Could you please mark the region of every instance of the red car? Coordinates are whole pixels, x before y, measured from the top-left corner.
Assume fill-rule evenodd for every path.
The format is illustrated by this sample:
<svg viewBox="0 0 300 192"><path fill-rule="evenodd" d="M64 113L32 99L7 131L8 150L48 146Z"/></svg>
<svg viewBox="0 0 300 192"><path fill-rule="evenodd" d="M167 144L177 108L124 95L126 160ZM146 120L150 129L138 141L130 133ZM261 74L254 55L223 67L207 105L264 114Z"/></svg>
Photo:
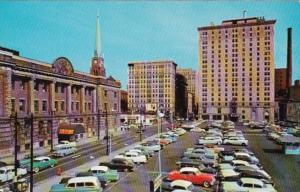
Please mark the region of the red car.
<svg viewBox="0 0 300 192"><path fill-rule="evenodd" d="M215 177L213 174L201 173L198 168L190 167L183 167L185 168L181 168L180 171L173 171L168 174L168 179L171 180L171 181L180 179L181 180L186 180L192 182L193 184L202 185L207 188L215 184Z"/></svg>

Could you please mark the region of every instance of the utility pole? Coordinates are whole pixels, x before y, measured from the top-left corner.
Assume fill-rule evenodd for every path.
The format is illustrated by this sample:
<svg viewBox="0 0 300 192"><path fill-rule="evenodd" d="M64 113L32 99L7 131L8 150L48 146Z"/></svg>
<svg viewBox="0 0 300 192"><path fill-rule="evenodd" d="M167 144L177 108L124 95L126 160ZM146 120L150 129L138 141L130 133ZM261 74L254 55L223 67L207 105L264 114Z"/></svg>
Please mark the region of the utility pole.
<svg viewBox="0 0 300 192"><path fill-rule="evenodd" d="M140 138L140 141L142 141L142 125L143 127L142 120L142 107L140 110L140 127L139 125L140 129L140 136L139 134Z"/></svg>
<svg viewBox="0 0 300 192"><path fill-rule="evenodd" d="M51 113L52 122L51 125L51 150L49 151L53 152L53 131L54 117L54 112L56 111L52 110Z"/></svg>
<svg viewBox="0 0 300 192"><path fill-rule="evenodd" d="M109 155L109 142L108 127L108 117L107 106L106 108L106 112L105 110L106 118L106 155Z"/></svg>
<svg viewBox="0 0 300 192"><path fill-rule="evenodd" d="M14 150L14 162L15 166L14 173L14 186L16 190L17 187L17 173L18 165L17 152L18 144L17 146L18 142L17 144L18 140L18 126L17 111L15 114L14 121L15 135ZM25 122L24 123L25 125Z"/></svg>
<svg viewBox="0 0 300 192"><path fill-rule="evenodd" d="M98 120L97 129L98 140L100 140L100 125L101 115L100 117L101 113L100 109L98 109L98 113L97 116Z"/></svg>
<svg viewBox="0 0 300 192"><path fill-rule="evenodd" d="M33 132L34 134L33 130L34 132L33 121L33 113L31 113L30 121L31 125L30 136L31 143L30 148L30 192L33 192Z"/></svg>

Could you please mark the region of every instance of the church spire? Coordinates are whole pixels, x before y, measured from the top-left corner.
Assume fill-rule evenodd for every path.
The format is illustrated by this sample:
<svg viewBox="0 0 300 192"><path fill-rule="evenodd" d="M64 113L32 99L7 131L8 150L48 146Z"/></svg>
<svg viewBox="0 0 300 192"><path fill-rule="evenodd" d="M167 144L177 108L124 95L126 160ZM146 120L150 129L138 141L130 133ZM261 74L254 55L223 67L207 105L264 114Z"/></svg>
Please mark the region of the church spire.
<svg viewBox="0 0 300 192"><path fill-rule="evenodd" d="M96 25L96 32L95 45L94 56L97 57L101 57L101 46L100 31L100 24L99 17L99 13L97 14Z"/></svg>

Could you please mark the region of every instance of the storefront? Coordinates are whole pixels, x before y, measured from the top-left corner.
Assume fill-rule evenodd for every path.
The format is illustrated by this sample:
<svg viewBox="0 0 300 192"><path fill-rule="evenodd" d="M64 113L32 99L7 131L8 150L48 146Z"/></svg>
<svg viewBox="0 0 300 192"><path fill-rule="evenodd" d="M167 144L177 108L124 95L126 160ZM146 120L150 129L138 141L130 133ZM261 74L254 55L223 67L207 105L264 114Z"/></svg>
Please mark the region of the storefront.
<svg viewBox="0 0 300 192"><path fill-rule="evenodd" d="M75 141L80 138L84 138L85 132L85 128L83 123L75 123L61 122L58 129L58 140L60 141L62 140Z"/></svg>

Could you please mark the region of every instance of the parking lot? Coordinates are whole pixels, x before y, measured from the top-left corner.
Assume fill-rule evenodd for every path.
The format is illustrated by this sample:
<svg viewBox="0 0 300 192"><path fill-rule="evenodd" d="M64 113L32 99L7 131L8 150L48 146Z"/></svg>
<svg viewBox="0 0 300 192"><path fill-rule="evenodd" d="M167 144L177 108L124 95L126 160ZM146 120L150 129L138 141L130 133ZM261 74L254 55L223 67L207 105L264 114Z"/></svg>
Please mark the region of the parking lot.
<svg viewBox="0 0 300 192"><path fill-rule="evenodd" d="M266 134L260 133L249 133L244 135L249 139L249 149L251 149L259 159L265 170L271 175L273 179L275 184L275 188L280 192L300 192L300 156L294 155L284 155L281 151L281 145L276 144L272 141L268 140L265 135Z"/></svg>

